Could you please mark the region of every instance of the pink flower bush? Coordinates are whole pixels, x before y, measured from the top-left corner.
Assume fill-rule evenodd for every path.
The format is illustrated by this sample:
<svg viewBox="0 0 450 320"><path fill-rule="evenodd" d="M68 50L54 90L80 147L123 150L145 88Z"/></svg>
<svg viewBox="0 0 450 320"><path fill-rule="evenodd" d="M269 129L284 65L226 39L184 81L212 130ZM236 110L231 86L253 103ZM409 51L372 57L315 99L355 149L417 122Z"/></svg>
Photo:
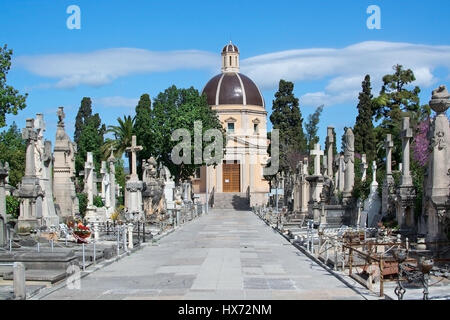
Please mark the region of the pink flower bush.
<svg viewBox="0 0 450 320"><path fill-rule="evenodd" d="M429 152L429 148L430 142L427 135L430 127L430 118L428 118L423 121L419 123L416 134L413 141L413 158L419 165L423 167L427 164L430 151Z"/></svg>

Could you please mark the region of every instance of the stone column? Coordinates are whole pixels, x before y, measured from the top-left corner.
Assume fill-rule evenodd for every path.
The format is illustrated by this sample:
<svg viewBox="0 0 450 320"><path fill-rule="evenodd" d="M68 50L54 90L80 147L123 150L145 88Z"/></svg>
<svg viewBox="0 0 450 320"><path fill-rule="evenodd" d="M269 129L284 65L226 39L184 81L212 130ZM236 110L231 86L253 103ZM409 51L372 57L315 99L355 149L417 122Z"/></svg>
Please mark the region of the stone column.
<svg viewBox="0 0 450 320"><path fill-rule="evenodd" d="M133 225L134 224L130 223L128 225L128 248L132 249L134 247L133 240Z"/></svg>
<svg viewBox="0 0 450 320"><path fill-rule="evenodd" d="M113 154L114 149L111 146L111 154L109 158L108 157L109 169L109 173L110 179L109 177L110 189L109 187L110 193L110 209L108 213L108 217L113 213L116 207L116 191L115 170L115 162L116 160Z"/></svg>
<svg viewBox="0 0 450 320"><path fill-rule="evenodd" d="M412 130L410 127L410 121L409 117L404 117L402 120L402 134L401 132L402 138L402 168L401 185L406 186L412 186L412 178L410 172L410 139L413 137Z"/></svg>
<svg viewBox="0 0 450 320"><path fill-rule="evenodd" d="M5 246L7 241L6 226L7 219L6 204L6 192L5 194L6 179L8 176L8 171L5 167L0 161L0 247Z"/></svg>
<svg viewBox="0 0 450 320"><path fill-rule="evenodd" d="M334 134L333 136L334 127L327 127L327 135L328 141L327 139L328 144L327 149L327 174L330 179L334 179L333 172L333 159L334 155L333 152Z"/></svg>
<svg viewBox="0 0 450 320"><path fill-rule="evenodd" d="M385 179L383 183L382 198L382 216L388 214L391 209L390 202L393 191L394 180L392 174L392 168L391 159L392 149L394 145L393 143L391 134L387 134L385 142L386 154L386 174Z"/></svg>
<svg viewBox="0 0 450 320"><path fill-rule="evenodd" d="M345 171L344 166L345 168L344 155L341 154L339 157L338 176L338 190L341 192L345 191L344 190L344 178L345 174L344 173Z"/></svg>
<svg viewBox="0 0 450 320"><path fill-rule="evenodd" d="M1 217L6 224L7 219L6 210L6 194L5 190L6 182L6 177L7 179L9 172L5 167L0 161L0 219Z"/></svg>
<svg viewBox="0 0 450 320"><path fill-rule="evenodd" d="M58 214L62 217L71 217L79 213L78 199L76 195L75 184L75 154L77 149L76 144L71 141L64 128L64 120L65 116L63 107L59 107L57 112L58 120L56 135L55 139L53 169L53 190L55 199L55 203L59 206L59 210Z"/></svg>
<svg viewBox="0 0 450 320"><path fill-rule="evenodd" d="M450 95L445 86L441 85L440 87L432 92L432 98L428 105L436 112L436 116L430 127L428 134L431 142L430 146L432 150L428 162L428 174L425 193L425 208L424 212L427 228L427 241L442 240L446 239L445 228L446 220L450 218L450 203L449 199L450 171L450 131L448 118L445 114L450 105Z"/></svg>
<svg viewBox="0 0 450 320"><path fill-rule="evenodd" d="M348 202L351 197L352 192L354 184L354 135L351 128L347 128L345 135L345 144L344 159L345 167L344 186L344 190L343 195L344 203Z"/></svg>
<svg viewBox="0 0 450 320"><path fill-rule="evenodd" d="M361 164L362 176L361 181L366 181L367 170L368 166L366 158L366 154L362 154L361 159Z"/></svg>

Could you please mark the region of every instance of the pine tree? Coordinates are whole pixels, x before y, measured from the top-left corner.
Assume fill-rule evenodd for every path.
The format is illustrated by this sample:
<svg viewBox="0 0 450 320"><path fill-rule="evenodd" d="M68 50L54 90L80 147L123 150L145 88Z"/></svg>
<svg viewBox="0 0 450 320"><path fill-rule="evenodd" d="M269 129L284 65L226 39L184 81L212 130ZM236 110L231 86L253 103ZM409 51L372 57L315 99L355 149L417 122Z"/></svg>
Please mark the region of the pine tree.
<svg viewBox="0 0 450 320"><path fill-rule="evenodd" d="M279 129L280 133L280 167L279 171L294 171L298 160L305 154L306 148L306 141L303 130L303 120L299 105L299 100L293 95L294 83L280 79L279 85L279 89L275 94L275 99L272 106L272 112L270 119L274 129Z"/></svg>
<svg viewBox="0 0 450 320"><path fill-rule="evenodd" d="M362 84L362 92L359 93L358 114L356 118L356 122L354 127L355 143L355 151L360 154L366 154L368 163L375 159L376 153L376 144L374 128L372 121L373 110L372 109L372 100L370 76L366 75Z"/></svg>

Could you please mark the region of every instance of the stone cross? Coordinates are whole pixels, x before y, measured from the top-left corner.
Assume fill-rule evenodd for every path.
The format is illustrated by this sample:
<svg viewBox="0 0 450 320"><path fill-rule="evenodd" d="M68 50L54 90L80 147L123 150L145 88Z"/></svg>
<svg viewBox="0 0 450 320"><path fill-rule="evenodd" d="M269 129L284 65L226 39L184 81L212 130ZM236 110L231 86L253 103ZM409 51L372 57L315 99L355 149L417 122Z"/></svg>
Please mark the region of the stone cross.
<svg viewBox="0 0 450 320"><path fill-rule="evenodd" d="M365 181L366 180L366 176L368 167L368 164L366 158L366 154L362 154L361 159L361 164L362 176L361 181Z"/></svg>
<svg viewBox="0 0 450 320"><path fill-rule="evenodd" d="M334 127L327 127L327 139L328 137L327 144L328 142L327 149L327 174L332 180L333 176L333 149L334 137L333 133Z"/></svg>
<svg viewBox="0 0 450 320"><path fill-rule="evenodd" d="M410 127L410 121L409 117L404 117L402 120L402 130L401 134L402 138L402 167L401 186L412 186L412 178L410 172L410 140L412 137L412 130Z"/></svg>
<svg viewBox="0 0 450 320"><path fill-rule="evenodd" d="M392 166L391 161L392 163L391 157L392 153L392 149L394 145L393 143L391 134L387 134L386 137L385 143L386 153L386 176L392 176Z"/></svg>
<svg viewBox="0 0 450 320"><path fill-rule="evenodd" d="M320 150L320 144L316 143L314 149L310 151L310 155L314 156L314 175L320 176L321 175L320 170L320 157L324 155L324 151L322 150Z"/></svg>
<svg viewBox="0 0 450 320"><path fill-rule="evenodd" d="M113 153L115 149L112 145L110 149L111 150L111 154L109 158L108 157L109 169L109 176L110 174L109 180L110 186L109 190L110 190L111 211L115 210L116 204L116 191L115 170L115 164L116 160Z"/></svg>
<svg viewBox="0 0 450 320"><path fill-rule="evenodd" d="M144 148L141 146L137 146L136 137L134 134L132 137L132 143L131 147L127 147L126 150L127 152L131 152L132 158L131 165L132 167L130 168L131 172L130 173L132 178L136 179L137 181L137 170L136 165L137 161L136 156L137 158L137 152L141 151Z"/></svg>
<svg viewBox="0 0 450 320"><path fill-rule="evenodd" d="M26 120L26 127L22 131L22 137L26 142L27 147L26 148L26 157L25 172L25 176L35 176L35 156L34 152L35 144L38 138L37 132L34 129L34 119L30 118Z"/></svg>

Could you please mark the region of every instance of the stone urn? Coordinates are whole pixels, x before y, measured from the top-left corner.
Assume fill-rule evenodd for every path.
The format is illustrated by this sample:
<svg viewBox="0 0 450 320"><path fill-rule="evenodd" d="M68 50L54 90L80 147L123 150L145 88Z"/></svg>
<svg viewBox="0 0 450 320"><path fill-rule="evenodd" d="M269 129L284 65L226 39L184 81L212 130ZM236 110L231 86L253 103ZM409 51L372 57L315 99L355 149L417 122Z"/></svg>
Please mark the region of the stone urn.
<svg viewBox="0 0 450 320"><path fill-rule="evenodd" d="M421 237L417 239L417 243L416 248L418 250L426 250L427 248L425 242L425 238L423 237Z"/></svg>

